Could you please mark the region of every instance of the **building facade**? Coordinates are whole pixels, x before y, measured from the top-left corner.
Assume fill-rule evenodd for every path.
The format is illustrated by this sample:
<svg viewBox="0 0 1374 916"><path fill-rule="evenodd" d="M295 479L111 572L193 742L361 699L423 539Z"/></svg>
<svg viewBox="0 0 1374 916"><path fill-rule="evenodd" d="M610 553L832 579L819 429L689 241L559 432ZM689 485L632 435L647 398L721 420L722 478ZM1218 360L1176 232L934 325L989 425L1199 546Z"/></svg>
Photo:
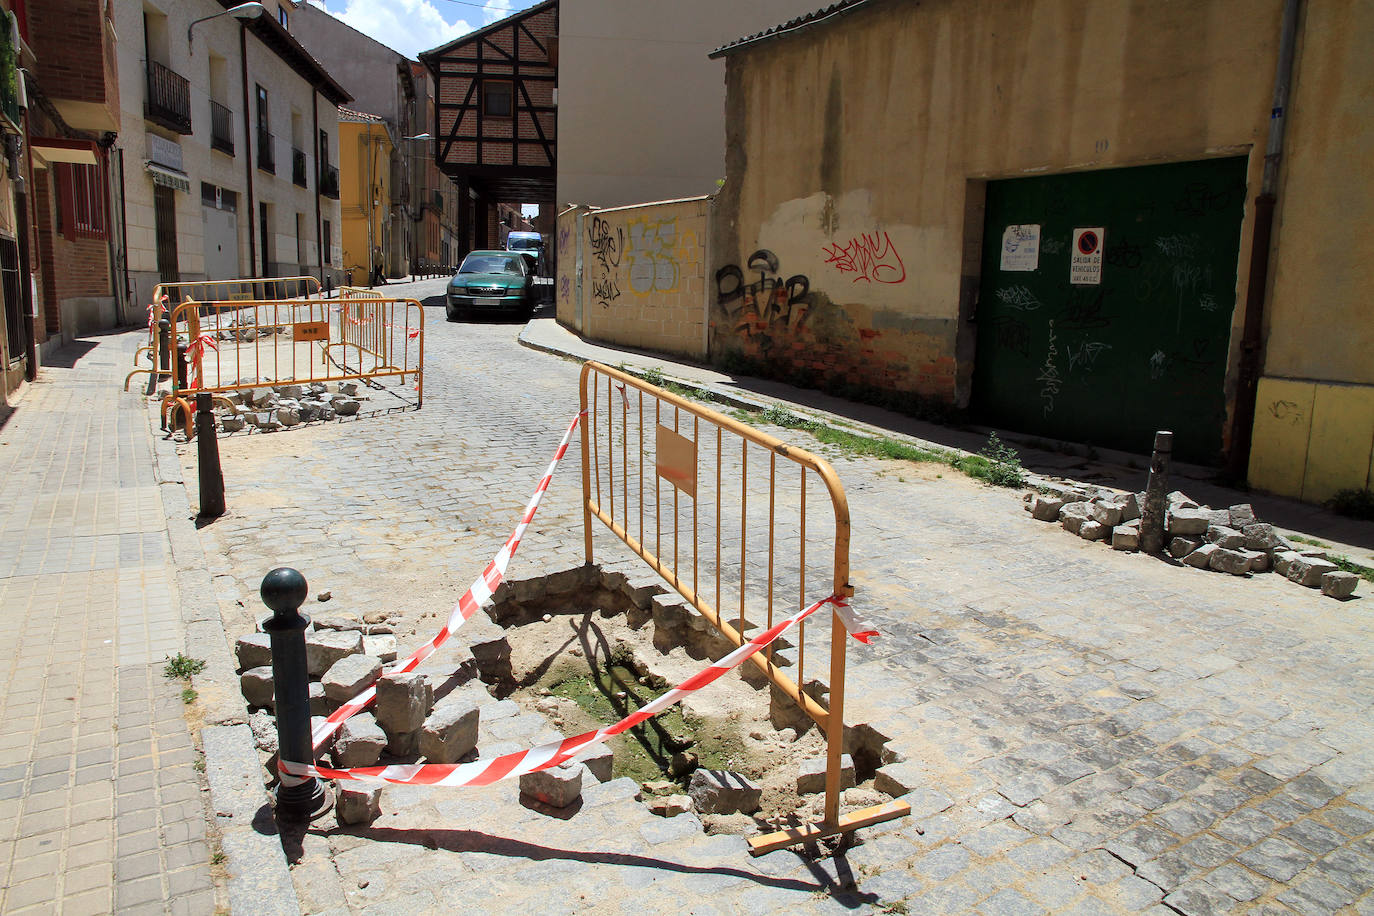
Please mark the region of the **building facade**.
<svg viewBox="0 0 1374 916"><path fill-rule="evenodd" d="M118 281L118 213L111 191L117 177L117 161L110 152L118 119L116 44L111 5L105 0L60 0L39 4L14 1L5 18L0 67L0 95L4 101L8 190L0 220L0 275L4 276L6 303L4 356L7 394L24 375L33 378L43 357L79 334L113 328L123 323L122 288Z"/></svg>
<svg viewBox="0 0 1374 916"><path fill-rule="evenodd" d="M413 272L419 260L438 261L439 255L440 222L435 194L453 193L437 171L430 169L425 142L433 96L428 72L414 61L350 27L322 9L303 2L293 15L292 29L306 47L355 98L349 109L380 117L392 139L386 168L389 174L391 206L385 215L387 244L383 246L382 259L387 277L401 277Z"/></svg>
<svg viewBox="0 0 1374 916"><path fill-rule="evenodd" d="M396 147L387 122L379 116L341 108L339 112L339 141L341 188L342 263L346 284L357 286L372 285L388 276L396 276L389 269L396 225L391 217L393 210L394 176L390 167Z"/></svg>
<svg viewBox="0 0 1374 916"><path fill-rule="evenodd" d="M557 154L556 96L558 73L558 0L548 0L419 55L435 81L435 114L430 131L432 159L457 184L457 250L451 254L458 261L470 250L497 246L503 238L497 205L538 204L551 207L554 201Z"/></svg>
<svg viewBox="0 0 1374 916"><path fill-rule="evenodd" d="M722 48L726 69L726 177L711 228L711 358L804 383L915 410L924 402L966 408L984 423L1041 436L1146 452L1156 429L1174 430L1176 457L1229 467L1262 488L1319 502L1341 488L1369 487L1374 462L1374 315L1366 305L1374 277L1374 233L1354 231L1327 247L1332 214L1347 227L1368 225L1374 206L1368 151L1373 147L1374 58L1355 36L1374 34L1374 8L1357 0L1209 0L1188 4L1082 6L1063 0L1025 0L994 4L850 0Z"/></svg>
<svg viewBox="0 0 1374 916"><path fill-rule="evenodd" d="M266 13L242 20L226 13L235 3L204 0L147 2L114 0L114 27L119 35L120 127L116 148L122 160L128 291L135 302L146 303L155 284L164 281L312 275L329 284L339 281L338 107L352 98L287 30L294 4L268 2Z"/></svg>
<svg viewBox="0 0 1374 916"><path fill-rule="evenodd" d="M708 53L728 41L815 8L809 0L754 0L744 3L715 0L675 3L664 0L560 0L558 11L558 134L557 199L561 208L569 204L613 207L713 193L724 174L725 67L722 61L708 58Z"/></svg>

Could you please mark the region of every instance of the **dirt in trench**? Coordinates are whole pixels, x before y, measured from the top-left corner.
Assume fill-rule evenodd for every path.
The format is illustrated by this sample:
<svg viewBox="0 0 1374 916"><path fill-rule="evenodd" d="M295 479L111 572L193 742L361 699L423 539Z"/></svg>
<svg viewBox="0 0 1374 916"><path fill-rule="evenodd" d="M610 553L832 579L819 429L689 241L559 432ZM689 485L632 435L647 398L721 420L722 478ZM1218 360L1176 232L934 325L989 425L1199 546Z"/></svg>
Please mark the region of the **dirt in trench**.
<svg viewBox="0 0 1374 916"><path fill-rule="evenodd" d="M615 592L596 587L521 605L509 600L489 612L503 627L511 647L510 668L493 690L545 715L560 733L570 737L616 721L700 671L708 663L679 645L664 653L654 646L654 622ZM825 757L826 743L818 727L776 729L770 720L769 690L747 684L736 669L635 729L608 742L615 754L614 777L628 776L647 786L646 794L684 794L691 775L674 767L674 756L691 753L700 767L740 772L762 788L762 807L755 815L704 815L702 819L710 833L752 834L820 819L824 793L799 795L796 784L800 764L807 759ZM888 796L861 785L842 794L842 812L887 802Z"/></svg>

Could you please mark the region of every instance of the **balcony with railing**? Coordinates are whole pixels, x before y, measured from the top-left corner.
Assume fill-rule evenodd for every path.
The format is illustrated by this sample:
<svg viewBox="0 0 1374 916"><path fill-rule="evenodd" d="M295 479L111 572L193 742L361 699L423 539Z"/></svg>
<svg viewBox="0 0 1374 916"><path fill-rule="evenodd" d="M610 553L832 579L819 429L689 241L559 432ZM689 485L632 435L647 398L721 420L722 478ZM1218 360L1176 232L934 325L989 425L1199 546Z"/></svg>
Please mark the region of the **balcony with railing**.
<svg viewBox="0 0 1374 916"><path fill-rule="evenodd" d="M181 134L192 134L189 81L168 67L150 60L147 65L147 97L145 115L148 120Z"/></svg>
<svg viewBox="0 0 1374 916"><path fill-rule="evenodd" d="M257 168L268 173L275 174L274 139L273 135L260 129L257 135Z"/></svg>
<svg viewBox="0 0 1374 916"><path fill-rule="evenodd" d="M338 168L331 166L323 166L319 178L319 194L336 200L340 199L339 176Z"/></svg>
<svg viewBox="0 0 1374 916"><path fill-rule="evenodd" d="M211 148L232 156L235 152L234 134L232 126L232 112L225 106L211 99L210 105L212 118L211 141Z"/></svg>
<svg viewBox="0 0 1374 916"><path fill-rule="evenodd" d="M293 183L303 188L308 186L307 178L306 155L304 151L293 147L292 152L292 177Z"/></svg>

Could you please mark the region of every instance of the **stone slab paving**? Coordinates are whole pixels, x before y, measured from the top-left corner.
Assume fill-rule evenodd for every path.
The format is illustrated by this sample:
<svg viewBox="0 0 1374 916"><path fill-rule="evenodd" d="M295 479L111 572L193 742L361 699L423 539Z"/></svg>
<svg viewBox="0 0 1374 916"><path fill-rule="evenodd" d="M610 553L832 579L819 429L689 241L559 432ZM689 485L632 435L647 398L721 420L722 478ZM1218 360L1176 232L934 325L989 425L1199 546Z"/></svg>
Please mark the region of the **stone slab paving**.
<svg viewBox="0 0 1374 916"><path fill-rule="evenodd" d="M194 748L178 685L161 676L166 657L182 650L182 619L144 401L119 389L132 360L135 335L119 335L76 341L26 389L0 433L0 607L11 636L0 650L0 667L6 687L0 718L0 911L7 913L209 913L217 907L206 816Z"/></svg>
<svg viewBox="0 0 1374 916"><path fill-rule="evenodd" d="M704 835L692 814L664 820L649 815L623 780L592 787L570 818L523 807L512 784L477 790L387 788L376 824L344 830L325 820L285 843L301 907L309 913L470 912L526 907L557 912L620 911L631 905L692 912L823 912L903 907L908 912L1041 913L1374 912L1374 730L1367 713L1374 698L1374 617L1367 599L1338 602L1269 575L1238 579L1108 550L1028 518L1013 492L988 488L949 471L833 455L855 518L853 579L864 607L885 635L873 648L851 647L847 722L869 722L902 759L885 770L914 815L860 831L859 843L825 858L782 852L750 860L740 838ZM576 405L576 365L516 346L517 325L446 324L436 298L428 312L426 406L420 410L283 432L221 439L230 514L200 531L229 639L252 628L261 576L274 565L296 565L313 587L307 612L396 612L403 648L429 636L507 533ZM574 449L511 568L515 578L574 567L582 557ZM598 533L598 561L633 574L640 568ZM404 288L423 297L443 289L433 281ZM496 754L495 730L478 747ZM523 741L544 735L536 721Z"/></svg>

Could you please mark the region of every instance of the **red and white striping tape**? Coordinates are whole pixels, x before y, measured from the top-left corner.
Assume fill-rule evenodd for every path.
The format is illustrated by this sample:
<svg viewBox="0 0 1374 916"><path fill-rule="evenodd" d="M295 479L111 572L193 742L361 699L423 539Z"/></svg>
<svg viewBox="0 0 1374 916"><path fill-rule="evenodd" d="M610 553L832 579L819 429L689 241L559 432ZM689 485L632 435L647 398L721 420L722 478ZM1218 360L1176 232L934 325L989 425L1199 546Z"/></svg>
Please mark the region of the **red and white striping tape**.
<svg viewBox="0 0 1374 916"><path fill-rule="evenodd" d="M309 777L416 785L438 785L454 787L485 786L504 779L554 767L573 760L612 737L622 733L677 703L688 694L706 687L826 604L832 605L839 620L854 638L868 644L877 634L840 597L831 594L763 631L718 661L615 724L556 742L482 761L460 764L406 764L338 769L288 761L277 763L285 782ZM587 411L582 411L572 420L552 460L511 536L458 602L445 625L435 637L387 673L402 673L415 669L486 603L504 578L510 560L533 517L578 424ZM370 687L335 711L311 736L315 754L349 717L368 707L376 697L375 687Z"/></svg>
<svg viewBox="0 0 1374 916"><path fill-rule="evenodd" d="M488 601L505 576L506 569L538 507L560 460L564 457L573 433L585 412L580 412L571 422L544 475L527 505L519 523L493 559L457 602L447 622L431 640L398 665L390 669L388 673L402 673L412 670L425 660ZM312 743L317 753L324 742L350 717L370 705L375 697L375 687L370 687L331 714L312 736Z"/></svg>
<svg viewBox="0 0 1374 916"><path fill-rule="evenodd" d="M689 694L705 687L772 642L785 631L828 603L839 609L845 606L843 600L833 595L822 599L779 622L688 679L615 724L573 737L494 758L462 764L408 764L340 769L281 761L279 767L285 774L300 778L311 776L341 780L353 780L408 785L433 785L455 787L486 786L501 780L558 766L573 760L612 737L622 733L675 704Z"/></svg>

